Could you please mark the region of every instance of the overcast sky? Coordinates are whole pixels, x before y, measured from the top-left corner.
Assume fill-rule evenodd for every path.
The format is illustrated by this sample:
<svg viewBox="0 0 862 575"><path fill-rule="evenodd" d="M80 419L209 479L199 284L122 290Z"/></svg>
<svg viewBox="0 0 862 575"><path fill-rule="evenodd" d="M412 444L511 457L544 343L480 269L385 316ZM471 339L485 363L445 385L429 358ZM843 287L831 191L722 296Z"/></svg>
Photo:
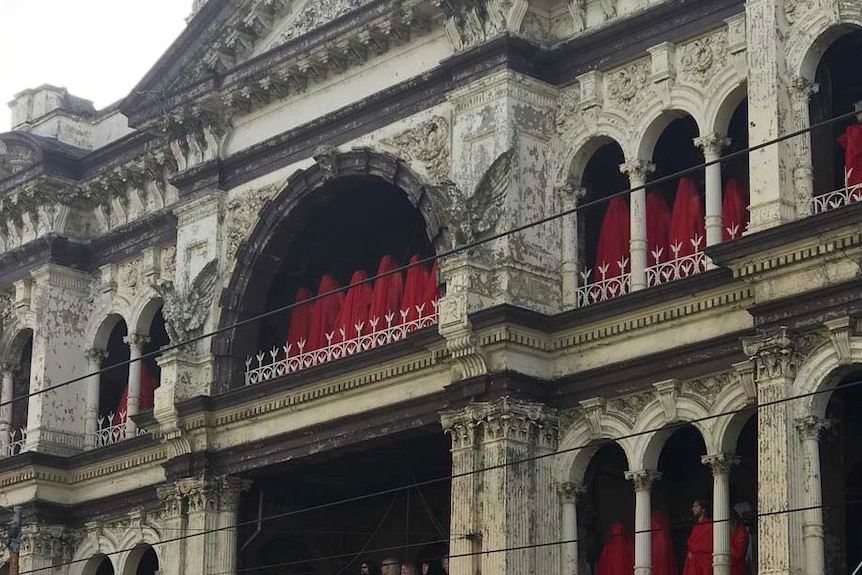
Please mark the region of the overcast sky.
<svg viewBox="0 0 862 575"><path fill-rule="evenodd" d="M7 104L19 91L48 83L66 88L73 94L93 101L97 108L102 108L126 96L184 28L193 0L0 0L0 132L9 131L11 119Z"/></svg>

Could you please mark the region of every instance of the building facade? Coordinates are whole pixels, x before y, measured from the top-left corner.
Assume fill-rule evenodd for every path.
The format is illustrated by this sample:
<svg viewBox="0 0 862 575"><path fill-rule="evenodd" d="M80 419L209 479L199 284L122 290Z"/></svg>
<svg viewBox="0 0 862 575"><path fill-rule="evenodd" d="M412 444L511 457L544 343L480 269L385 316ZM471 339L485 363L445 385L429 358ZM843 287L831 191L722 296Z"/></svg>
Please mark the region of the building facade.
<svg viewBox="0 0 862 575"><path fill-rule="evenodd" d="M729 575L734 508L750 533L749 564L763 575L850 573L862 559L862 448L856 411L862 404L861 178L852 169L862 150L854 106L862 100L862 2L855 0L211 0L197 3L184 32L123 102L103 110L52 85L24 91L12 101L13 130L0 135L0 450L0 506L22 508L20 572L83 575L358 572L361 560L438 560L448 552L453 575L591 574L614 524L634 535L634 573L663 575L652 563L651 517L656 510L666 516L680 564L684 560L693 498L711 500L714 574ZM287 311L260 315L412 262L424 265Z"/></svg>

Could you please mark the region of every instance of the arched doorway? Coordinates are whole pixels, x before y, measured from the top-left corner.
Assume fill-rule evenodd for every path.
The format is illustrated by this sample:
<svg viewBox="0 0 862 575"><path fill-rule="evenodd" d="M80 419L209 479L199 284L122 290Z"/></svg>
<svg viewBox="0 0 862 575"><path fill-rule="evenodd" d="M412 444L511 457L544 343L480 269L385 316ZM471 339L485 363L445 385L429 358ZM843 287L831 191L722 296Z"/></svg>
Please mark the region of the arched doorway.
<svg viewBox="0 0 862 575"><path fill-rule="evenodd" d="M97 342L97 346L104 346L105 355L99 380L99 391L97 431L95 442L96 447L112 444L125 439L125 425L127 410L125 393L128 385L129 369L128 361L130 356L129 347L125 340L128 335L127 324L121 316L114 314L106 318L100 331L109 333L102 342Z"/></svg>
<svg viewBox="0 0 862 575"><path fill-rule="evenodd" d="M845 151L849 149L852 155L859 155L862 159L862 127L856 117L820 128L813 129L810 134L815 199L815 211L820 211L862 199L862 191L855 187L862 185L862 165L854 166L845 162ZM862 76L859 72L858 63L862 57L862 31L853 31L835 40L824 53L817 67L814 80L819 88L809 101L809 116L811 124L821 123L834 117L854 111L856 105L862 101ZM846 190L847 185L853 189Z"/></svg>
<svg viewBox="0 0 862 575"><path fill-rule="evenodd" d="M158 352L165 346L171 343L167 333L163 313L163 307L160 300L155 300L151 303L155 310L150 319L144 316L139 324L141 331L146 334L147 339L141 350L144 359L140 361L138 367L141 371L140 382L140 393L138 405L138 412L148 411L154 408L154 391L159 387L161 379L161 369L158 364ZM145 357L150 354L157 354L150 357Z"/></svg>
<svg viewBox="0 0 862 575"><path fill-rule="evenodd" d="M634 528L634 492L631 482L625 478L625 473L628 469L628 460L622 448L617 443L610 443L603 446L595 453L587 467L584 478L585 495L577 498L578 518L579 564L587 566L587 572L595 572L601 552L614 525L622 525L625 533L630 538Z"/></svg>
<svg viewBox="0 0 862 575"><path fill-rule="evenodd" d="M827 572L852 572L862 561L862 421L858 416L862 407L862 385L857 385L862 379L862 370L856 370L843 377L829 399L825 415L832 424L830 429L820 437L821 483Z"/></svg>
<svg viewBox="0 0 862 575"><path fill-rule="evenodd" d="M711 496L713 484L712 474L707 466L703 464L701 459L706 453L705 443L699 431L693 425L685 425L675 430L668 438L659 456L658 470L662 475L653 492L653 509L665 513L671 528L671 535L680 573L684 564L687 540L693 523L692 512L692 504L695 499L704 500L711 508Z"/></svg>
<svg viewBox="0 0 862 575"><path fill-rule="evenodd" d="M629 246L629 200L627 196L620 196L589 207L579 213L579 248L582 264L578 302L578 307L613 298L628 292L630 287L627 276L630 269ZM583 201L587 203L595 202L628 188L628 179L619 169L625 160L623 150L617 142L609 141L598 148L586 163L581 180L586 192Z"/></svg>
<svg viewBox="0 0 862 575"><path fill-rule="evenodd" d="M151 545L141 544L133 549L126 560L123 570L123 575L156 575L159 570L159 559L155 550Z"/></svg>
<svg viewBox="0 0 862 575"><path fill-rule="evenodd" d="M654 286L699 273L706 269L706 261L701 252L706 245L704 195L704 174L701 170L660 184L648 186L646 191L647 285ZM695 120L687 114L683 114L669 122L656 141L652 156L655 169L650 180L668 177L704 162L702 153L693 142L699 135L699 129Z"/></svg>
<svg viewBox="0 0 862 575"><path fill-rule="evenodd" d="M2 401L14 400L13 402L0 407L0 432L4 433L3 441L6 451L3 455L16 455L22 451L26 444L30 384L33 347L33 331L29 329L22 329L13 339L7 355L10 369L3 373Z"/></svg>
<svg viewBox="0 0 862 575"><path fill-rule="evenodd" d="M242 316L230 310L222 318L223 323L231 316L240 317L291 304L316 294L326 293L383 271L385 257L389 269L407 264L413 256L428 259L434 252L425 217L401 188L379 177L363 175L342 177L328 182L300 201L294 200L283 218L270 222L257 254L244 291L234 294L243 310ZM355 325L362 324L361 335L389 326L391 321L398 324L402 317L400 289L406 297L410 276L406 273L399 281L399 301L397 305L388 300L388 312L361 320L345 321L340 324L348 333L341 335L335 321L343 303L344 295L327 299L320 329L306 329L307 333L291 342L288 353L284 353L291 326L300 310L311 315L317 313L314 305L302 306L295 312L276 315L236 330L238 334L219 339L220 373L229 365L233 374L230 382L221 381L220 386L256 383L241 374L250 368L243 360L265 350L283 354L280 359L315 351L356 336ZM289 363L288 372L342 357L367 348L359 346L334 353L316 353L304 360ZM430 316L435 308L429 303L422 308L425 317ZM422 272L427 281L435 276L426 265ZM313 326L319 325L313 320L308 321Z"/></svg>

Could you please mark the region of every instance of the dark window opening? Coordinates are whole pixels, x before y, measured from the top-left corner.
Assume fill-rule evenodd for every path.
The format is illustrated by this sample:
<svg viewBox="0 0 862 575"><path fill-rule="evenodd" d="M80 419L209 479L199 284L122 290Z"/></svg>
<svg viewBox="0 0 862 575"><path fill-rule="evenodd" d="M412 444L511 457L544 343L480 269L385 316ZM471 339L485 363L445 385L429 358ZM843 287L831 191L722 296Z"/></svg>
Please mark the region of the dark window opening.
<svg viewBox="0 0 862 575"><path fill-rule="evenodd" d="M586 191L584 202L591 202L605 198L620 191L627 190L629 186L627 176L620 172L619 166L625 162L623 150L615 141L604 145L596 151L587 163L582 178L582 184ZM579 219L581 224L580 253L585 255L584 266L593 272L589 279L593 281L602 279L596 268L604 263L609 263L613 269L618 269L617 262L597 262L596 257L603 224L608 210L609 202L605 201L580 212ZM629 229L618 229L631 225L621 218L609 218L606 225L610 228L604 233L608 237L616 235L623 238L629 238ZM628 205L628 197L623 195L620 201ZM628 246L624 245L624 249L628 253Z"/></svg>
<svg viewBox="0 0 862 575"><path fill-rule="evenodd" d="M129 364L118 367L113 367L129 360L129 347L123 340L128 334L125 321L119 320L110 333L107 345L107 357L103 363L103 371L100 377L99 416L106 416L117 411L120 407L121 399L128 382Z"/></svg>

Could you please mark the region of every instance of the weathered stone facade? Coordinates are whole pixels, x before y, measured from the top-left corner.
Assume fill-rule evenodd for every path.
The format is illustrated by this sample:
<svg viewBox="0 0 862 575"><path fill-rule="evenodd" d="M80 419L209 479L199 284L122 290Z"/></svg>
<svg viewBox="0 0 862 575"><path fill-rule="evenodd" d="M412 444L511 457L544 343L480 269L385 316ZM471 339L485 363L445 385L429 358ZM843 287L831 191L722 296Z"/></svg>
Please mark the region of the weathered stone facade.
<svg viewBox="0 0 862 575"><path fill-rule="evenodd" d="M355 568L350 554L373 553L377 507L369 502L351 527L374 533L365 546L267 534L267 515L289 522L295 514L359 496L334 480L302 485L303 474L316 477L324 460L385 493L434 475L443 495L424 501L439 538L386 553L415 561L448 549L454 575L590 572L612 515L635 532L635 573L650 575L650 512L659 508L679 520L681 479L674 463L679 430L699 439L676 461L692 461L692 480L713 500L715 574L730 574L731 506L742 501L753 508L759 573L816 575L852 567L854 522L826 504L824 485L846 484L828 462L855 458L852 442L832 442L862 360L858 189L820 182L842 154L831 135L803 134L737 157L745 167L718 159L849 111L840 93L862 99L862 78L840 78L842 45L858 40L862 3L842 0L569 0L565 2L425 0L211 0L196 3L186 31L118 107L103 111L53 86L22 92L12 104L14 130L0 135L0 506L24 508L20 568L59 575L142 572L212 575L273 564L325 573ZM332 332L322 350L290 349L285 314L250 320L293 301L294 291L340 263L315 226L340 239L359 267L395 248L436 256L442 295L413 319L393 317L352 339ZM651 236L651 196L675 171L677 155L714 163L700 171L703 213L691 255L677 242L658 252ZM435 446L429 476L385 483L351 464L353 455L401 445L403 458L415 440ZM617 179L634 189L626 201L625 260L615 276L598 257L600 226ZM731 230L723 204L730 172L745 183L748 219ZM369 193L367 212L351 195Z"/></svg>

